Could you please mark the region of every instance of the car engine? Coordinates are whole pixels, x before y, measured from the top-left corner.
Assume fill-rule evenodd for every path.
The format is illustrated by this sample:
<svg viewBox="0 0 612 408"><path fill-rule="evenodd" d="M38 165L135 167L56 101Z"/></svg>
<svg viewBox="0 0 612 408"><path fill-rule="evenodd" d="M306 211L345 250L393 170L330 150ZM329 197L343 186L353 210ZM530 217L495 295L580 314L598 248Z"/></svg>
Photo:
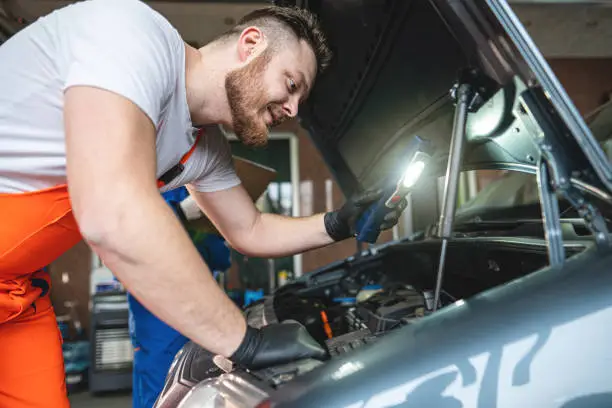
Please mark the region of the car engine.
<svg viewBox="0 0 612 408"><path fill-rule="evenodd" d="M280 389L298 377L331 362L345 359L358 350L373 346L389 334L414 323L433 313L436 263L439 255L439 244L433 240L399 243L329 265L281 287L274 293L246 307L243 312L249 325L255 327L262 327L270 324L297 321L328 351L329 361L305 359L255 371L233 369L227 360L213 354L193 343L189 343L176 355L166 380L166 384L155 405L156 408L183 407L179 404L189 393L211 380L217 381L231 375L230 385L237 381L267 392ZM461 299L467 299L485 290L525 275L544 266L547 261L545 244L479 237L453 243L449 248L448 268L437 309L444 308ZM584 250L583 245L567 246L568 256Z"/></svg>
<svg viewBox="0 0 612 408"><path fill-rule="evenodd" d="M292 285L247 307L244 311L248 324L254 327L261 327L273 323L289 321L297 321L304 325L309 332L329 353L331 359L339 357L376 341L381 337L398 328L411 323L430 312L433 304L432 292L419 290L412 286L397 282L390 282L382 284L366 284L351 296L336 297L322 296L303 295L300 287ZM202 381L224 374L223 363L211 353L192 343L188 343L177 355L168 375L166 385L155 405L156 408L176 407L189 390ZM306 359L286 364L249 372L249 380L259 382L267 387L277 387L325 363L318 360Z"/></svg>
<svg viewBox="0 0 612 408"><path fill-rule="evenodd" d="M312 336L333 355L343 353L373 340L426 314L427 308L426 295L411 286L399 283L393 283L384 285L366 285L353 297L337 297L332 299L300 297L299 292L282 293L271 299L267 299L250 309L247 314L248 324L259 327L271 322L281 322L289 320L297 321L304 325ZM273 303L271 308L269 303Z"/></svg>

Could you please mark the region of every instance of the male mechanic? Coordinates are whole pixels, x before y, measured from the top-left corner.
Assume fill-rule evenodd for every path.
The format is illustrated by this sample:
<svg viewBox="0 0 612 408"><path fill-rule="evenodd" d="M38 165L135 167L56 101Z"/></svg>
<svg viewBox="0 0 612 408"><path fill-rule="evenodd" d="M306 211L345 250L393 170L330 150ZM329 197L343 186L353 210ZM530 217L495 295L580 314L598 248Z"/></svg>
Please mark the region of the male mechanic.
<svg viewBox="0 0 612 408"><path fill-rule="evenodd" d="M35 21L0 47L0 407L67 407L59 335L48 295L49 275L39 270L83 238L143 306L193 341L243 367L256 368L304 357L324 358L325 352L299 324L277 324L258 330L248 327L240 311L217 285L188 236L159 193L186 184L197 203L235 250L254 257L278 257L306 251L352 236L354 220L377 195L367 193L349 201L338 211L298 219L259 213L234 172L230 150L217 125L230 127L243 142L252 146L265 144L269 127L297 114L298 104L308 95L317 76L331 59L323 33L310 14L293 9L269 8L251 13L225 35L197 50L187 45L166 19L139 0L90 0L72 4ZM398 210L382 228L397 223Z"/></svg>
<svg viewBox="0 0 612 408"><path fill-rule="evenodd" d="M132 408L151 408L163 388L167 374L176 353L188 342L187 338L158 318L143 306L135 297L128 293L130 319L129 323L131 339L134 349L134 356L132 398ZM205 233L193 230L185 225L192 241L208 267L212 271L222 271L227 269L231 266L230 251L222 237L214 233ZM164 199L174 211L177 217L185 224L187 219L180 206L181 202L190 195L184 186L161 194Z"/></svg>

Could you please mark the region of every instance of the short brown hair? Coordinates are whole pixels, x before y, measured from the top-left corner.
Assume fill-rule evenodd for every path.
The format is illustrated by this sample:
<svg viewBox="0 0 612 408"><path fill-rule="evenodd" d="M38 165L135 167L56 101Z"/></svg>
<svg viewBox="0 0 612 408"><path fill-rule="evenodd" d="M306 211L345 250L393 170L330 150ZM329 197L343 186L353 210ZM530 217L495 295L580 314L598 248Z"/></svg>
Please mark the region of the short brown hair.
<svg viewBox="0 0 612 408"><path fill-rule="evenodd" d="M332 57L332 53L330 49L325 35L316 16L307 10L293 6L272 6L255 10L246 15L238 22L236 26L224 34L224 36L232 36L240 33L246 28L250 26L257 26L270 36L272 42L283 37L279 29L289 30L298 40L304 40L312 49L315 55L317 62L317 71L321 74L328 66Z"/></svg>

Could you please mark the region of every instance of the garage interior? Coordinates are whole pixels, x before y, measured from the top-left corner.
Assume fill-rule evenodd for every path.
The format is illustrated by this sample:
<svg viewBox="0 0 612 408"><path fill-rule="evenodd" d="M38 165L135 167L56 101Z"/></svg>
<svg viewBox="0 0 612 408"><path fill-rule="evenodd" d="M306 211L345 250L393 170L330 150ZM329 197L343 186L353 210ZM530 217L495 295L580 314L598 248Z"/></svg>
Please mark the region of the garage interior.
<svg viewBox="0 0 612 408"><path fill-rule="evenodd" d="M94 338L99 323L105 319L104 313L96 313L96 302L103 302L102 298L95 296L97 290L111 279L112 275L83 241L48 266L53 282L52 300L60 325L71 326L64 343L69 346L66 352L78 361L67 375L72 407L131 407L131 349L126 325L118 325L112 337L99 339L96 345ZM582 115L586 116L612 100L612 8L593 7L586 1L508 0ZM331 210L341 205L345 198L305 130L300 127L298 119L275 128L268 150L252 152L232 141L234 154L275 169L278 177L271 182L261 202L275 202L274 209L298 217ZM349 240L283 260L263 260L247 259L234 252L232 256L232 266L223 273L222 284L230 296L244 305L247 293L253 296L270 293L291 279L356 253L359 248L355 240ZM186 41L195 46L203 45L233 25L243 15L270 3L261 1L152 1L146 2L164 15L178 30ZM1 0L0 5L0 43L39 17L73 2L50 0ZM111 360L120 362L120 374L108 380L108 386L94 391L90 389L89 369L104 358L103 353L108 353ZM465 202L501 174L496 171L478 171L465 175L463 198ZM408 210L397 228L381 235L378 244L409 235L421 226ZM118 315L125 317L120 300L115 299Z"/></svg>

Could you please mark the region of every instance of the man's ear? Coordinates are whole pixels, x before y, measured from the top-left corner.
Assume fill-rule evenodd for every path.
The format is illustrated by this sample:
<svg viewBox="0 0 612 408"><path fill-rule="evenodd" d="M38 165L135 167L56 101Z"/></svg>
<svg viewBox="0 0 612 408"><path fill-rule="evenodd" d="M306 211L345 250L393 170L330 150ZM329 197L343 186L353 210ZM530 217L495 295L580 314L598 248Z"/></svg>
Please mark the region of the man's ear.
<svg viewBox="0 0 612 408"><path fill-rule="evenodd" d="M250 61L251 58L258 55L267 47L267 41L262 31L258 27L252 26L244 29L241 34L238 41L238 57L240 62L243 63Z"/></svg>

